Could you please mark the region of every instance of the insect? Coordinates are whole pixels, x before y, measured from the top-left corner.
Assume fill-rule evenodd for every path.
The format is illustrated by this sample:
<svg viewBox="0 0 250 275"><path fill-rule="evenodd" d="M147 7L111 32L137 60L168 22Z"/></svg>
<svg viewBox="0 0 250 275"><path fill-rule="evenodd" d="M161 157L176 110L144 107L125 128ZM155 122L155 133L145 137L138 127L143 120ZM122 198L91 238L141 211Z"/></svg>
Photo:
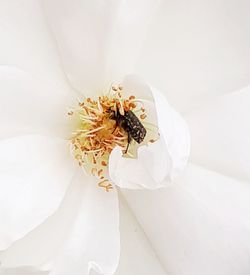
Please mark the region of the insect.
<svg viewBox="0 0 250 275"><path fill-rule="evenodd" d="M115 130L113 132L116 130L117 126L121 127L127 132L128 136L128 141L125 153L126 154L129 148L129 146L133 138L139 144L144 140L147 131L138 118L131 110L127 111L124 111L124 115L121 114L119 110L116 111L118 112L112 112L111 117L112 120L113 118L116 122Z"/></svg>

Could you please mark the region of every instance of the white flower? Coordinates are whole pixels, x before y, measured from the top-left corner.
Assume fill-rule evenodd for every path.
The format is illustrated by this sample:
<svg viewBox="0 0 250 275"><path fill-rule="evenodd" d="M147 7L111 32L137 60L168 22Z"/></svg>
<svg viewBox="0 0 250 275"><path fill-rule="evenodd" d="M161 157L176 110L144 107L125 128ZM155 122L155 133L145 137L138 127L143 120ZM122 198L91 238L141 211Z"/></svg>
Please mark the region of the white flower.
<svg viewBox="0 0 250 275"><path fill-rule="evenodd" d="M249 227L250 194L249 183L249 126L249 75L250 65L249 44L249 2L244 0L234 1L217 0L185 1L160 1L134 1L86 1L80 0L36 1L30 0L4 1L0 2L0 64L12 66L1 68L0 112L1 138L6 145L8 136L14 139L24 134L45 135L49 137L63 136L68 133L64 109L75 105L68 84L80 95L82 91L96 92L107 87L109 81L118 81L128 73L139 73L147 82L163 91L170 103L183 113L190 127L192 140L191 163L187 166L183 175L167 188L151 191L146 190L132 191L121 189L121 259L116 275L132 274L215 275L248 275L250 270L249 261L250 250ZM99 254L94 254L106 263L100 267L114 271L118 258L118 230L110 231L118 226L117 212L106 213L107 208L116 209L117 203L111 193L102 192L101 188L94 188L96 181L88 190L81 180L68 187L64 201L60 203L67 186L63 189L44 181L39 185L26 185L27 189L13 188L0 181L1 189L9 187L9 196L0 201L1 217L0 232L6 229L11 237L24 234L8 248L0 253L1 258L8 267L2 268L0 274L15 275L47 274L38 270L42 266L49 268L56 254L58 266L73 275L86 269L86 255L90 255L96 247ZM64 145L57 147L46 143L33 167L37 169L36 163L47 161L48 166L54 164L61 155L68 154ZM108 226L102 232L94 226L90 229L96 238L86 250L86 244L94 239L88 239L91 219L81 220L87 215L96 218L91 222ZM65 169L58 167L62 187L71 171L69 167L73 164L71 158L65 165ZM33 199L34 211L30 212L30 200L25 200L23 194L33 194L31 186L38 192ZM112 175L122 186L124 173L122 169ZM34 221L38 224L47 215L51 216L27 234ZM22 169L19 173L30 175L32 170L29 164L26 170ZM28 146L27 159L31 160L31 151L37 146ZM4 228L7 212L12 225ZM26 157L26 153L21 155L13 146L14 155ZM113 207L107 204L108 196L112 196ZM11 172L13 179L16 173L13 164ZM99 251L108 247L109 254ZM119 150L111 156L116 160ZM100 239L104 232L108 239ZM65 74L70 81L65 82ZM2 171L7 167L1 164ZM59 209L54 213L52 207Z"/></svg>
<svg viewBox="0 0 250 275"><path fill-rule="evenodd" d="M123 158L121 148L117 147L112 151L109 162L109 175L112 183L122 187L134 189L147 188L153 189L164 186L173 180L186 164L189 153L189 136L186 124L176 111L170 107L165 98L161 93L136 77L124 75L133 71L135 61L143 41L148 19L157 5L156 1L146 1L143 10L140 1L136 2L87 2L77 1L49 1L42 4L50 25L57 41L64 70L72 88L67 84L67 80L60 69L59 64L49 32L45 34L46 27L44 23L33 28L40 35L30 37L30 44L20 48L27 53L24 60L17 45L12 45L16 55L12 54L8 43L5 52L11 56L0 68L1 106L1 116L0 171L0 221L0 259L2 266L2 272L15 272L15 268L27 266L28 270L20 272L48 272L52 275L88 274L91 269L104 274L113 274L117 268L120 250L118 201L116 188L110 190L110 185L99 188L97 178L84 174L70 154L68 139L72 132L70 120L67 116L67 109L77 103L77 99L84 95L96 98L114 81L118 81L124 77L122 84L124 94L131 93L142 100L147 116L144 123L147 130L146 124L154 125L153 133L154 143L148 146L144 144L138 148L138 158ZM3 1L1 9L8 16L13 12L41 12L41 7L35 2L22 1L28 8L19 6L20 2L11 3ZM29 51L29 47L33 48L33 39L41 39L48 39L46 51L53 57L49 64L36 52ZM16 37L23 36L19 33L25 21L16 22L16 18L3 18L3 23L17 29ZM85 131L85 128L73 129L72 143L75 147L75 130ZM99 167L91 166L89 171L99 175ZM159 126L160 138L156 142L156 135L155 126ZM143 142L148 143L151 139L149 130ZM100 163L107 165L107 159L100 158ZM73 155L78 158L77 153L73 149ZM89 129L88 134L93 134L93 129ZM83 166L83 155L79 162ZM7 42L9 34L5 32ZM33 57L40 59L37 63Z"/></svg>

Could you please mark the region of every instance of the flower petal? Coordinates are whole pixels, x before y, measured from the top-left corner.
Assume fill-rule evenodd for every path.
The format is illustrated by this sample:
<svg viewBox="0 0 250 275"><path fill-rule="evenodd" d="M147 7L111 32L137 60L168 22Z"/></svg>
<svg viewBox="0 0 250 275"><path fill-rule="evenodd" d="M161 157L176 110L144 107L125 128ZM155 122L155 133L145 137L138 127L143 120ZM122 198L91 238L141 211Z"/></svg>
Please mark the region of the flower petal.
<svg viewBox="0 0 250 275"><path fill-rule="evenodd" d="M119 209L117 193L115 189L114 189L107 193L102 189L97 187L95 179L91 176L86 178L79 177L79 182L83 185L84 192L80 206L78 210L76 218L73 223L66 242L56 260L55 265L52 270L51 275L55 275L59 274L64 275L68 275L72 274L79 275L87 274L92 269L97 272L105 274L113 274L118 266L120 251L119 217Z"/></svg>
<svg viewBox="0 0 250 275"><path fill-rule="evenodd" d="M55 214L49 218L40 226L22 239L17 242L0 256L0 258L4 266L12 266L29 265L39 267L46 270L50 270L50 275L58 274L65 275L87 275L90 268L105 274L113 274L118 264L120 247L119 226L119 211L117 194L115 189L107 193L103 189L98 187L94 177L88 176L84 176L83 171L79 171L72 183L61 206ZM49 241L44 241L45 236ZM37 250L36 254L33 250Z"/></svg>
<svg viewBox="0 0 250 275"><path fill-rule="evenodd" d="M120 210L120 219L121 241L121 254L118 268L115 275L134 274L152 275L153 274L162 275L166 275L166 274L161 264L152 247L150 242L140 226L138 222L133 214L129 208L125 200L121 194L119 194Z"/></svg>
<svg viewBox="0 0 250 275"><path fill-rule="evenodd" d="M249 217L250 205L250 187L248 182L242 182L199 167L194 165L188 165L184 173L176 183L164 189L151 191L143 190L137 191L121 190L128 202L128 203L149 239L167 273L175 275L198 274L210 275L211 274L225 274L229 275L240 274L248 274L250 269L249 263L250 251L250 237L249 233L250 223Z"/></svg>
<svg viewBox="0 0 250 275"><path fill-rule="evenodd" d="M187 163L189 157L190 151L190 135L188 127L185 121L175 109L170 106L166 99L161 92L155 89L152 89L153 94L155 102L155 106L157 114L158 120L158 126L166 144L167 148L172 164L170 175L170 179L173 179L183 170Z"/></svg>
<svg viewBox="0 0 250 275"><path fill-rule="evenodd" d="M192 161L198 164L227 175L249 181L250 177L250 153L250 143L249 139L250 135L250 125L249 121L250 113L250 86L243 89L216 99L205 106L190 113L186 116L191 130L193 143L191 154Z"/></svg>
<svg viewBox="0 0 250 275"><path fill-rule="evenodd" d="M43 81L15 67L5 66L0 66L0 123L1 127L0 138L10 137L14 135L37 134L66 137L70 132L69 120L67 117L67 109L73 101L74 97L70 90L59 87Z"/></svg>
<svg viewBox="0 0 250 275"><path fill-rule="evenodd" d="M139 76L132 74L128 74L130 75L125 75L121 84L123 88L122 92L124 97L128 97L131 95L133 95L140 99L150 101L154 101L154 97L153 96L151 87L141 78Z"/></svg>
<svg viewBox="0 0 250 275"><path fill-rule="evenodd" d="M144 36L153 13L158 5L159 1L147 0L134 0L124 1L110 0L106 1L100 0L91 1L69 0L45 1L45 9L50 26L51 26L57 41L67 76L76 89L85 94L100 94L104 89L108 89L112 81L120 80L126 74L132 71L142 45Z"/></svg>
<svg viewBox="0 0 250 275"><path fill-rule="evenodd" d="M148 112L150 124L158 125L161 138L156 142L147 146L140 146L138 152L138 159L122 158L122 152L120 148L116 148L112 151L109 162L109 168L110 176L114 183L121 187L134 189L141 188L158 188L165 185L176 177L184 168L188 159L190 148L189 130L185 122L175 110L170 106L165 98L160 92L144 83L134 76L125 78L124 91L130 91L136 95L138 94L144 99L152 100L151 105L145 101L145 108ZM153 130L145 123L148 133Z"/></svg>
<svg viewBox="0 0 250 275"><path fill-rule="evenodd" d="M52 139L40 136L24 136L5 140L0 143L0 218L1 222L0 233L0 250L6 249L15 241L21 238L35 227L40 224L57 209L61 201L72 178L75 168L69 154L67 145L65 141L57 139Z"/></svg>
<svg viewBox="0 0 250 275"><path fill-rule="evenodd" d="M151 145L147 146L139 147L138 154L138 158L134 159L126 158L122 157L122 150L117 147L112 151L109 162L109 173L112 180L116 185L122 187L122 188L137 189L145 188L152 189L158 188L163 186L167 183L164 181L167 172L171 166L171 161L168 157L168 153L164 141L161 139Z"/></svg>
<svg viewBox="0 0 250 275"><path fill-rule="evenodd" d="M159 9L153 18L141 51L140 60L137 65L136 73L141 75L154 86L164 92L169 101L178 110L183 112L199 106L209 100L213 100L214 95L221 95L241 88L250 84L250 55L248 54L250 46L250 20L248 14L249 7L249 2L244 0L232 1L229 4L227 0L211 0L189 1L182 0L178 1L162 1Z"/></svg>
<svg viewBox="0 0 250 275"><path fill-rule="evenodd" d="M10 1L6 0L1 0L0 5L0 35L1 39L0 48L0 64L15 66L32 74L38 75L46 81L51 81L62 84L66 81L61 67L61 63L55 43L44 17L43 11L38 1L24 0L14 0Z"/></svg>
<svg viewBox="0 0 250 275"><path fill-rule="evenodd" d="M44 271L39 271L35 269L28 267L10 268L1 268L0 266L0 275L48 275L48 272Z"/></svg>

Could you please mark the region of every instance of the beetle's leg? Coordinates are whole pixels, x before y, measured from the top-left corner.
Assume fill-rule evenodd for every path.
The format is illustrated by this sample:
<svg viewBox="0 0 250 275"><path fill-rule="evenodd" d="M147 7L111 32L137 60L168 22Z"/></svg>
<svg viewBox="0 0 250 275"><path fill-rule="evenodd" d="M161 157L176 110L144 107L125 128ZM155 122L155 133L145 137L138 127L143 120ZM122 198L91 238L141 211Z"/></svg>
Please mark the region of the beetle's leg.
<svg viewBox="0 0 250 275"><path fill-rule="evenodd" d="M113 134L116 130L118 126L118 118L114 111L113 110L110 116L110 119L115 120L115 127L111 134Z"/></svg>
<svg viewBox="0 0 250 275"><path fill-rule="evenodd" d="M129 148L129 146L131 142L132 139L130 134L128 131L128 141L126 149L124 154L126 154Z"/></svg>
<svg viewBox="0 0 250 275"><path fill-rule="evenodd" d="M116 119L115 122L115 127L113 131L112 130L112 134L115 132L118 126L118 123Z"/></svg>

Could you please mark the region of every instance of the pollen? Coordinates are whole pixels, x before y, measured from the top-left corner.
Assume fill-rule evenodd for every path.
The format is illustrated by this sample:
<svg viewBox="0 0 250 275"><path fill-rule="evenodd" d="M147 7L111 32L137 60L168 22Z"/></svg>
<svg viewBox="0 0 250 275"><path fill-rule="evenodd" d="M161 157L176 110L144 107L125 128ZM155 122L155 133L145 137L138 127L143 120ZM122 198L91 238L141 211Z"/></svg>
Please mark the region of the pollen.
<svg viewBox="0 0 250 275"><path fill-rule="evenodd" d="M145 115L145 110L141 111L141 106L137 106L135 95L131 95L127 98L123 98L123 87L120 85L113 85L109 91L104 95L94 98L89 98L89 97L79 101L76 108L71 108L71 110L68 114L74 126L74 130L71 135L69 140L71 152L73 156L78 163L87 173L96 177L99 179L98 185L108 192L113 188L108 176L108 166L110 154L115 147L118 146L125 150L128 144L128 134L114 118L119 110L121 116L126 111L130 110L139 113L139 118L142 114L141 120Z"/></svg>
<svg viewBox="0 0 250 275"><path fill-rule="evenodd" d="M146 114L141 114L140 117L142 120L146 118L147 117Z"/></svg>

